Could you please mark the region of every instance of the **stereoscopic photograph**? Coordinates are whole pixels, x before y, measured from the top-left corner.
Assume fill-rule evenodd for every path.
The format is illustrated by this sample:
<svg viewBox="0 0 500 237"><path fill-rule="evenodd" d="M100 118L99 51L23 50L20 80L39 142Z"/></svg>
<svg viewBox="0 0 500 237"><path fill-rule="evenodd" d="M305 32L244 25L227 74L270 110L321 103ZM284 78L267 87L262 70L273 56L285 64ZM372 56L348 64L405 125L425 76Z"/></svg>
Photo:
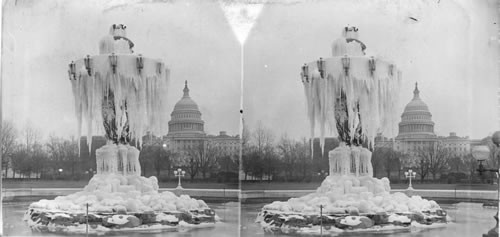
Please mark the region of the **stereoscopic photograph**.
<svg viewBox="0 0 500 237"><path fill-rule="evenodd" d="M498 236L500 125L499 84L500 4L499 0L285 0L207 0L53 1L7 0L2 2L0 103L1 212L1 235L8 236L384 236L392 237L431 236Z"/></svg>

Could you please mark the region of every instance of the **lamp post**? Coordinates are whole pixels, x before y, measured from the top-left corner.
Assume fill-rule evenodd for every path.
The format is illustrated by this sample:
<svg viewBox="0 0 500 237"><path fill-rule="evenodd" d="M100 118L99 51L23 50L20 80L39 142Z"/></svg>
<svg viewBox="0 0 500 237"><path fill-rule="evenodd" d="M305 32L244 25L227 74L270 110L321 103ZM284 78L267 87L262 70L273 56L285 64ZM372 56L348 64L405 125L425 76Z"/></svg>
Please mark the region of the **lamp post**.
<svg viewBox="0 0 500 237"><path fill-rule="evenodd" d="M174 171L174 176L177 177L178 177L178 185L176 189L183 189L181 185L181 177L184 177L186 172L180 168L178 168L178 169Z"/></svg>
<svg viewBox="0 0 500 237"><path fill-rule="evenodd" d="M327 171L322 170L316 174L320 177L320 179L325 177L329 175Z"/></svg>
<svg viewBox="0 0 500 237"><path fill-rule="evenodd" d="M481 163L483 162L489 157L490 151L488 147L489 146L482 145L481 146L477 146L472 149L472 154L473 156L479 163L477 171L478 171L480 176L482 176L483 172L492 172L496 173L497 179L497 185L499 185L498 195L500 196L499 168L498 167L494 169L489 168L485 168L483 164ZM494 217L496 221L496 226L489 230L487 234L483 234L483 237L487 237L498 236L498 210L497 213ZM496 147L496 151L499 148L500 144L500 131L498 131L493 134L492 140ZM497 154L496 153L494 150L494 154Z"/></svg>
<svg viewBox="0 0 500 237"><path fill-rule="evenodd" d="M322 235L322 231L323 225L322 227L323 223L322 221L323 219L323 213L322 211L324 207L323 205L318 206L320 207L320 236L324 236Z"/></svg>
<svg viewBox="0 0 500 237"><path fill-rule="evenodd" d="M64 169L60 168L59 167L58 172L59 179L61 179L61 175L63 171L63 170Z"/></svg>
<svg viewBox="0 0 500 237"><path fill-rule="evenodd" d="M87 174L88 174L88 179L90 180L94 173L93 174L93 169L92 168L88 168L90 169L84 172Z"/></svg>
<svg viewBox="0 0 500 237"><path fill-rule="evenodd" d="M413 190L411 179L416 177L416 172L412 171L412 169L407 170L409 171L404 172L404 173L407 179L408 177L409 181L409 187L406 189L410 190Z"/></svg>

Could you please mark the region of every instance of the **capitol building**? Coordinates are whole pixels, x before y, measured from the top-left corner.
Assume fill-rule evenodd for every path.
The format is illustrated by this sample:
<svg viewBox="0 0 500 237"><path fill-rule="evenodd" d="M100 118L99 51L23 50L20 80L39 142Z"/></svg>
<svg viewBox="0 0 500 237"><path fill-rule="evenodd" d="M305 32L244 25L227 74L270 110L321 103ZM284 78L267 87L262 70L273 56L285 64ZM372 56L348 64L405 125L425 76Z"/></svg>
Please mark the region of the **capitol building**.
<svg viewBox="0 0 500 237"><path fill-rule="evenodd" d="M220 149L218 150L227 155L235 155L239 153L240 142L239 135L231 136L224 131L220 131L218 135L209 135L205 133L204 126L204 122L202 119L202 115L196 102L190 97L188 85L186 80L183 92L183 96L175 105L171 115L171 119L168 124L168 134L163 137L163 145L166 149L179 154L185 154L194 149L205 149L210 147Z"/></svg>
<svg viewBox="0 0 500 237"><path fill-rule="evenodd" d="M426 150L439 145L458 155L464 155L470 153L471 141L468 137L459 137L452 131L449 136L437 136L434 131L434 127L435 123L432 120L432 115L427 105L420 97L420 93L417 82L413 93L413 99L406 105L401 117L401 121L399 124L398 134L396 138L392 139L384 137L380 133L375 139L375 147L388 147L405 154L415 155L422 150Z"/></svg>

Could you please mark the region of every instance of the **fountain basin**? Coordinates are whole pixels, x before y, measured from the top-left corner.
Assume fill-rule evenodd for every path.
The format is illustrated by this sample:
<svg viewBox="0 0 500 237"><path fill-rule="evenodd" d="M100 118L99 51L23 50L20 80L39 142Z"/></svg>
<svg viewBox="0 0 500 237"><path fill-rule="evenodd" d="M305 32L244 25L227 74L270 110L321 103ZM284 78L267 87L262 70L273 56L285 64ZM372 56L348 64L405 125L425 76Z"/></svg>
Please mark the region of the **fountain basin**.
<svg viewBox="0 0 500 237"><path fill-rule="evenodd" d="M281 212L275 212L262 210L258 215L256 222L260 224L264 231L269 233L298 234L342 233L361 232L375 232L379 233L388 232L410 231L416 229L436 228L445 227L451 220L444 210L440 210L433 212L417 212L395 213L363 213L359 215L355 215L336 213L338 214L309 215L301 213Z"/></svg>
<svg viewBox="0 0 500 237"><path fill-rule="evenodd" d="M166 212L147 212L125 213L121 212L109 213L88 213L88 217L84 212L73 212L49 210L30 208L24 215L24 221L26 221L32 230L43 232L66 233L89 233L98 234L98 233L130 231L154 231L176 230L180 228L197 228L212 227L219 219L212 209Z"/></svg>
<svg viewBox="0 0 500 237"><path fill-rule="evenodd" d="M292 198L284 202L278 201L265 205L257 216L256 221L266 232L290 234L309 234L332 233L363 232L383 232L406 231L418 229L443 227L452 220L447 214L435 201L423 199L419 196L409 197L403 193L390 193L390 184L387 178L378 179L368 176L342 175L335 174L326 178L316 192L297 198Z"/></svg>

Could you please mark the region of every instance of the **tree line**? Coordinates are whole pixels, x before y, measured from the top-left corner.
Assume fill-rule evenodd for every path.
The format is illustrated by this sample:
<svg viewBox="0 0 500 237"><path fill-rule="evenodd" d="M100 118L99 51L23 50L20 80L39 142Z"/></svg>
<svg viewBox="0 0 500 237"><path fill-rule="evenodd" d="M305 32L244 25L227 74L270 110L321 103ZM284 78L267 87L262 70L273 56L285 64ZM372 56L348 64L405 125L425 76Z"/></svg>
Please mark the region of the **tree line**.
<svg viewBox="0 0 500 237"><path fill-rule="evenodd" d="M290 138L287 134L283 134L277 139L271 129L267 128L259 121L254 131L245 126L243 130L242 139L242 170L244 174L244 180L261 180L306 181L310 181L314 176L314 163L311 157L309 140L305 138L298 140Z"/></svg>
<svg viewBox="0 0 500 237"><path fill-rule="evenodd" d="M188 148L176 151L165 149L161 138L152 136L144 144L141 151L140 156L142 175L146 176L150 174L149 170L154 171L154 175L158 177L173 177L173 171L179 168L183 169L186 173L187 177L192 181L196 179L209 179L226 182L238 182L238 177L239 163L238 154L233 152L229 152L222 147L217 146L208 141L203 141Z"/></svg>
<svg viewBox="0 0 500 237"><path fill-rule="evenodd" d="M395 150L390 146L383 146L375 147L372 158L372 162L374 169L374 176L379 177L388 177L395 181L399 181L406 178L403 173L409 169L417 173L417 179L421 182L437 182L460 183L473 183L482 182L493 178L493 174L485 173L480 175L477 170L479 166L478 163L470 151L466 152L456 152L439 141L430 146L422 147L406 154ZM491 151L489 157L483 165L487 167L498 167L499 152L495 146L491 141L491 138L485 138L481 142L487 145Z"/></svg>
<svg viewBox="0 0 500 237"><path fill-rule="evenodd" d="M0 149L2 160L2 172L4 178L66 179L88 179L96 172L95 155L95 150L106 142L93 142L91 150L86 147L86 139L66 138L51 135L44 140L41 131L30 124L21 129L17 129L11 121L3 121L0 133ZM154 175L163 181L173 179L173 170L179 168L184 169L191 180L196 178L203 179L211 178L220 181L228 181L237 182L239 166L238 154L230 153L218 146L205 142L181 152L175 152L165 149L161 138L154 138L142 145L139 160L141 164L141 172L144 177ZM79 152L78 143L83 144Z"/></svg>
<svg viewBox="0 0 500 237"><path fill-rule="evenodd" d="M29 123L24 129L16 129L12 122L8 121L3 121L0 133L0 149L2 160L2 172L4 178L44 178L60 176L63 170L75 177L77 172L79 159L78 154L78 144L75 138L66 139L50 135L47 141L42 142L42 132Z"/></svg>
<svg viewBox="0 0 500 237"><path fill-rule="evenodd" d="M178 153L164 148L162 138L154 138L141 147L140 159L143 176L154 175L163 180L173 179L173 169L182 168L190 179L207 179L237 182L240 169L244 180L290 181L295 182L322 180L328 170L328 151L338 146L338 139L328 137L325 147L325 153L321 152L317 139L313 143L314 147L311 152L311 141L305 138L294 139L285 134L276 137L271 129L259 122L253 130L245 126L241 139L242 155L240 160L237 153L229 153L217 146L204 142ZM80 179L89 178L95 171L95 158L80 156L78 149L79 138L64 138L51 135L43 142L41 131L29 124L22 129L16 129L11 121L3 121L0 133L0 148L4 178L23 178L30 177L46 179ZM411 168L417 173L417 178L422 182L478 182L493 178L493 174L477 175L478 162L473 158L471 153L456 153L440 143L414 151L412 155L400 153L389 146L375 146L372 157L375 177L387 177L394 181L405 180L404 172ZM484 138L482 143L487 144L491 150L489 159L484 163L485 167L497 167L500 154L490 138Z"/></svg>

